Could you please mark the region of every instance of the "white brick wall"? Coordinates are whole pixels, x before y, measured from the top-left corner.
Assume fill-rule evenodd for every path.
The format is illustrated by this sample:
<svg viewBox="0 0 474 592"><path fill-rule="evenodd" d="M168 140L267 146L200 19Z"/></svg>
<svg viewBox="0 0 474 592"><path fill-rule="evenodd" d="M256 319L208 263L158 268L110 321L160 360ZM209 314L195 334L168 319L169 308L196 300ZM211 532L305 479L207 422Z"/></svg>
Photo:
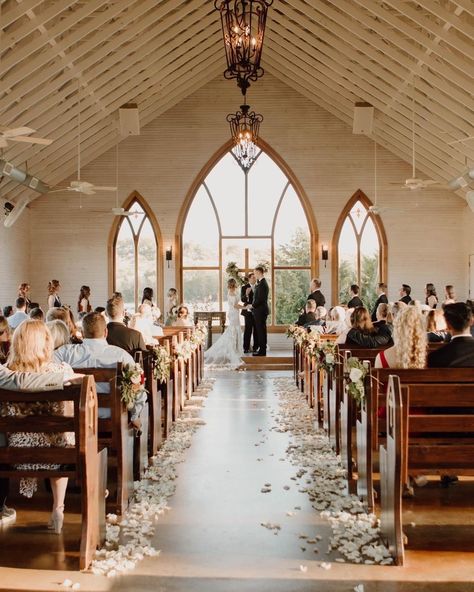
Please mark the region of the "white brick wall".
<svg viewBox="0 0 474 592"><path fill-rule="evenodd" d="M261 136L290 166L310 200L318 227L320 241L330 244L337 219L348 199L360 188L373 200L373 142L366 137L354 136L350 128L267 73L262 80L252 85L248 94L250 106L264 115ZM218 78L158 118L142 130L141 136L125 138L120 145L120 202L135 189L148 201L160 225L165 247L173 244L179 212L190 186L211 155L228 140L228 131L225 116L239 107L241 96L235 84ZM38 199L32 206L30 235L31 253L29 269L25 226L14 226L15 241L0 239L3 260L12 258L11 249L21 248L21 261L2 269L1 301L13 292L23 272L31 280L33 297L45 303L47 281L54 277L63 282L63 302L75 304L79 286L84 283L91 285L93 305L103 304L107 296L107 241L113 219L111 215L92 212L114 206L114 194L102 194L83 198L81 211L77 194L56 194ZM467 294L467 252L474 252L474 242L471 238L474 216L457 195L444 191L413 192L389 189L389 183L400 182L411 175L411 167L381 147L378 152L379 204L401 207L419 204L415 210L404 213L391 211L382 214L389 245L389 291L392 298L397 298L399 283L406 282L412 284L415 297L423 297L423 284L432 280L440 289L447 283L456 284L460 297ZM83 169L82 179L111 186L115 183L115 150L110 150ZM326 295L330 296L332 252L328 266L320 268ZM175 284L174 264L169 271L165 265L165 290Z"/></svg>

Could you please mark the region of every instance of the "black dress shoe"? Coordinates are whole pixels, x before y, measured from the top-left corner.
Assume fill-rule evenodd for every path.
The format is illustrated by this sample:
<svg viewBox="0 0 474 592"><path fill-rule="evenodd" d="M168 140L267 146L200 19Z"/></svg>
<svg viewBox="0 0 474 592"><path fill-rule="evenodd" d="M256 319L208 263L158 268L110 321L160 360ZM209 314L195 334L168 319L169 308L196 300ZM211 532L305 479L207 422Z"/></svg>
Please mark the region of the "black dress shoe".
<svg viewBox="0 0 474 592"><path fill-rule="evenodd" d="M249 354L250 352L250 350L244 350L243 353L245 354Z"/></svg>
<svg viewBox="0 0 474 592"><path fill-rule="evenodd" d="M254 352L253 355L255 357L266 357L266 353L260 352Z"/></svg>

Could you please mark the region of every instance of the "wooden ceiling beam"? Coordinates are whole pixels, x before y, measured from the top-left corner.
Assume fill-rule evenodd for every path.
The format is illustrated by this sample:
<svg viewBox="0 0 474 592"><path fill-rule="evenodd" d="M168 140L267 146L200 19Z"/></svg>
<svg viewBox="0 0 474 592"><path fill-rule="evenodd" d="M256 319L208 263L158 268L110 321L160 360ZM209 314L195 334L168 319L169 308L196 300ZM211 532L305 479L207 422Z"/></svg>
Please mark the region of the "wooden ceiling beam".
<svg viewBox="0 0 474 592"><path fill-rule="evenodd" d="M14 7L7 11L2 11L1 17L2 21L1 25L3 29L7 28L10 25L17 20L23 18L27 10L32 10L41 4L42 4L43 0L24 0L21 4Z"/></svg>

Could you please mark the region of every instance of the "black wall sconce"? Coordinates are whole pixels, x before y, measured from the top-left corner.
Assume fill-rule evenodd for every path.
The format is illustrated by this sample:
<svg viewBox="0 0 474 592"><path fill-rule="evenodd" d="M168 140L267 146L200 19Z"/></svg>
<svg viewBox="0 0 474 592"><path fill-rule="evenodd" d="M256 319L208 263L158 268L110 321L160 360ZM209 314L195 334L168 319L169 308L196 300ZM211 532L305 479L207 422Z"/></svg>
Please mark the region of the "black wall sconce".
<svg viewBox="0 0 474 592"><path fill-rule="evenodd" d="M322 246L322 260L324 261L324 265L326 269L328 259L329 257L329 250L328 245L324 244Z"/></svg>
<svg viewBox="0 0 474 592"><path fill-rule="evenodd" d="M168 269L170 266L170 261L172 261L172 246L170 246L169 249L166 250L165 257L168 264Z"/></svg>

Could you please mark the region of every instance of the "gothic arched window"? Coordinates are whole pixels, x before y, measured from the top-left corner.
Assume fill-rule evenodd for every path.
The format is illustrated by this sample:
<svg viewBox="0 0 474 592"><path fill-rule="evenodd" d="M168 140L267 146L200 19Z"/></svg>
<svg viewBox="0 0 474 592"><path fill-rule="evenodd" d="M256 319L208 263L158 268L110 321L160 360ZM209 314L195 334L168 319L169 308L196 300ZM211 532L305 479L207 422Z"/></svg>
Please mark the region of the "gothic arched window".
<svg viewBox="0 0 474 592"><path fill-rule="evenodd" d="M335 231L333 245L335 254L333 271L335 300L339 303L346 304L350 298L350 285L357 284L360 288L360 296L365 306L371 308L377 297L376 291L378 282L386 281L386 256L387 246L385 234L380 217L370 210L371 203L363 192L359 190L350 199L339 219Z"/></svg>
<svg viewBox="0 0 474 592"><path fill-rule="evenodd" d="M121 217L115 232L115 237L113 245L114 269L113 290L122 293L127 310L136 310L141 301L142 289L150 286L154 291L155 299L158 299L158 261L159 245L158 238L159 230L155 231L156 223L144 202L139 195L135 193L130 198L128 207L125 208L127 215Z"/></svg>
<svg viewBox="0 0 474 592"><path fill-rule="evenodd" d="M182 237L183 301L190 304L195 310L224 310L226 300L226 266L233 261L244 274L262 262L269 266L267 278L270 285L271 311L271 325L282 325L294 322L299 308L305 301L314 269L311 246L314 238L302 201L293 184L281 167L262 149L250 169L246 170L240 166L231 149L223 155L209 171L198 187L186 216Z"/></svg>

